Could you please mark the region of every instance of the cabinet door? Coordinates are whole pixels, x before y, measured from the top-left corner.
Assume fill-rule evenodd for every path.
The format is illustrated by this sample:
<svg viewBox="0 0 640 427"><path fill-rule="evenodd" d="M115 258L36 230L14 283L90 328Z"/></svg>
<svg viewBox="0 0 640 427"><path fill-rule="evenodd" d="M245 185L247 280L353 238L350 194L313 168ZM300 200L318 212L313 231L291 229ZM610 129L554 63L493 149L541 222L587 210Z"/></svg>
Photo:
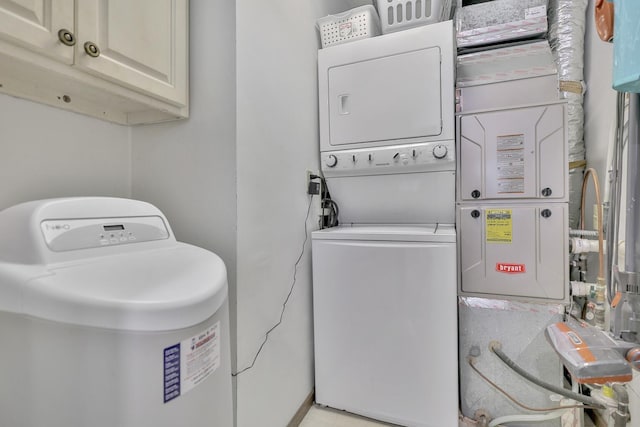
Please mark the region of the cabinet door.
<svg viewBox="0 0 640 427"><path fill-rule="evenodd" d="M188 35L188 0L81 0L77 5L78 40L75 64L90 73L164 100L179 106L187 105ZM99 50L99 55L93 58L85 49L86 43L94 43Z"/></svg>
<svg viewBox="0 0 640 427"><path fill-rule="evenodd" d="M60 42L58 35L59 30L65 29L72 33L74 32L74 0L0 0L0 38L68 64L73 62L73 48Z"/></svg>

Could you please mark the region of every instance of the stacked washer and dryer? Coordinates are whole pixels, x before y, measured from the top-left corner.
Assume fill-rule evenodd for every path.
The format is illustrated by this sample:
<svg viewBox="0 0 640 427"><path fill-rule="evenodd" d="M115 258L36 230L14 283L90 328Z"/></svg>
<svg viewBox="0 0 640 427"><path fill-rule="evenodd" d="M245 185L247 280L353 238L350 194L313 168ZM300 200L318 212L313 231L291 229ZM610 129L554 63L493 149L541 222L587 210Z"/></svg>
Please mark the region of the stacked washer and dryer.
<svg viewBox="0 0 640 427"><path fill-rule="evenodd" d="M439 23L319 50L320 145L322 168L332 198L338 205L340 226L312 233L316 395L316 403L385 421L406 426L457 426L458 410L457 318L457 278L455 212L454 64L456 48L452 21Z"/></svg>

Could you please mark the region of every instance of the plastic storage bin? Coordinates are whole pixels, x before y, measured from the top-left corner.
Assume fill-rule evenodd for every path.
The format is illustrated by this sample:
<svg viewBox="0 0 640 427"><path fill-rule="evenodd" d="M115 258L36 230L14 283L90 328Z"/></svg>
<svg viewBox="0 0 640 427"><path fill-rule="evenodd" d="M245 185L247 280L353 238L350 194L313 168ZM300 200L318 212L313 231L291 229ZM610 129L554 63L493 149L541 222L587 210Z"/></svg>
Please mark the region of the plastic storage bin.
<svg viewBox="0 0 640 427"><path fill-rule="evenodd" d="M337 15L331 15L318 19L317 24L321 38L322 48L355 40L372 37L380 35L380 24L378 16L375 9L372 5L365 5L345 12Z"/></svg>
<svg viewBox="0 0 640 427"><path fill-rule="evenodd" d="M640 35L638 31L638 23L640 20L640 9L636 0L615 0L614 3L615 24L614 29L614 55L613 78L613 88L618 91L625 92L640 93L640 42Z"/></svg>
<svg viewBox="0 0 640 427"><path fill-rule="evenodd" d="M384 34L402 30L413 27L430 24L450 19L452 8L452 0L377 0L378 10L380 14L382 33Z"/></svg>

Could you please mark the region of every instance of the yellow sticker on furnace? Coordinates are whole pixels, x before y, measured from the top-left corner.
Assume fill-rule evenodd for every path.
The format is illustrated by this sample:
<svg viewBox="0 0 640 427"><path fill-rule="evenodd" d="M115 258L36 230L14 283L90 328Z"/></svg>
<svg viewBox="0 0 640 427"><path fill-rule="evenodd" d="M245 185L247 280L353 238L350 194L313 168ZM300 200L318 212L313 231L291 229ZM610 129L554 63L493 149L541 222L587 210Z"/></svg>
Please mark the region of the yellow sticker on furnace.
<svg viewBox="0 0 640 427"><path fill-rule="evenodd" d="M486 212L486 241L492 243L512 243L512 209L488 209Z"/></svg>

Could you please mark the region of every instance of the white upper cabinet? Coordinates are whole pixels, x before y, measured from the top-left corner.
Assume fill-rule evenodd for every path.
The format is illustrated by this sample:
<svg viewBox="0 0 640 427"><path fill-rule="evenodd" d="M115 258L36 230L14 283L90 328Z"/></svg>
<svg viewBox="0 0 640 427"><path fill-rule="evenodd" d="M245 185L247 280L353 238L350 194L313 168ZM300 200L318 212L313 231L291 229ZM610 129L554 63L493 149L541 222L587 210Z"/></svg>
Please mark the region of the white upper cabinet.
<svg viewBox="0 0 640 427"><path fill-rule="evenodd" d="M73 64L73 49L67 45L74 42L74 0L0 0L0 38L14 43L67 64ZM61 43L60 38L67 44Z"/></svg>
<svg viewBox="0 0 640 427"><path fill-rule="evenodd" d="M151 123L188 117L188 28L189 4L187 0L0 0L0 92L56 106L121 124Z"/></svg>
<svg viewBox="0 0 640 427"><path fill-rule="evenodd" d="M96 75L163 99L177 105L185 105L187 101L185 87L187 79L187 59L188 45L186 27L188 10L186 1L173 0L78 0L77 5L78 24L77 28L78 42L76 49L76 65Z"/></svg>

